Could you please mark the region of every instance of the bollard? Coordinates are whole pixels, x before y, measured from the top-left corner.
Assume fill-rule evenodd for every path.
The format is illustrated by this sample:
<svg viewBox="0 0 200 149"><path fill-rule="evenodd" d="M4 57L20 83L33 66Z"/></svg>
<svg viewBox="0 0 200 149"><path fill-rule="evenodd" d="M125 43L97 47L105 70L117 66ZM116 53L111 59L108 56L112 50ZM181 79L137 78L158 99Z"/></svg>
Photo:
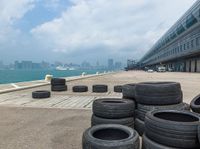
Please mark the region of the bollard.
<svg viewBox="0 0 200 149"><path fill-rule="evenodd" d="M47 74L45 77L45 81L50 82L53 77L53 75L51 75Z"/></svg>

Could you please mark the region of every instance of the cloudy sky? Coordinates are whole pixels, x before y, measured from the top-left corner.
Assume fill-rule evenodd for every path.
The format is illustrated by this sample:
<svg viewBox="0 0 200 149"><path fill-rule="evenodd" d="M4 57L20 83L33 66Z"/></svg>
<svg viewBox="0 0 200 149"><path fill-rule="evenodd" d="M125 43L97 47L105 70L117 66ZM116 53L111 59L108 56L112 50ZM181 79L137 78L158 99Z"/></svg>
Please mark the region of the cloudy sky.
<svg viewBox="0 0 200 149"><path fill-rule="evenodd" d="M100 61L102 63L106 63L108 58L113 58L119 61L124 61L128 58L138 59L142 57L161 36L174 24L177 19L181 17L186 10L196 1L194 0L111 0L11 0L0 0L0 61L7 63L17 60L30 60L38 62L43 60L51 62L57 61L68 62L73 62L80 63L85 60L92 62Z"/></svg>

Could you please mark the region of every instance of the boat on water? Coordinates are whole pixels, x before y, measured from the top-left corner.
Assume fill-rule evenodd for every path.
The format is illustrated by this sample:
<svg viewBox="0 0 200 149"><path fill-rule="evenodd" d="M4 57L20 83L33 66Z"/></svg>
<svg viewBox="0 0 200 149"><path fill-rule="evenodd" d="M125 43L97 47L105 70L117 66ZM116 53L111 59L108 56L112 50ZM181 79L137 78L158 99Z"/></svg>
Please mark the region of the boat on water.
<svg viewBox="0 0 200 149"><path fill-rule="evenodd" d="M75 70L75 68L71 67L67 67L59 66L55 68L57 69L56 70L64 71L67 70Z"/></svg>

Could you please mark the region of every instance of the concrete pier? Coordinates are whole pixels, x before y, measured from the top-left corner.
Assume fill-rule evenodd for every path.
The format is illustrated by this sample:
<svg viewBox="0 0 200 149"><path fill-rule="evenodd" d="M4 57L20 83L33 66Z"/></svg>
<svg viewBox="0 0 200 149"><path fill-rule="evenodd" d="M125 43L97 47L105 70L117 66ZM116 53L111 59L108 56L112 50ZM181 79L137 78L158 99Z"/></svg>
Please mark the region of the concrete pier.
<svg viewBox="0 0 200 149"><path fill-rule="evenodd" d="M129 83L135 83L147 81L175 81L181 83L184 97L184 102L190 103L193 97L200 93L200 74L194 73L178 73L174 72L158 73L157 72L151 73L140 71L131 71L127 72L120 72L101 75L97 75L90 77L67 79L68 91L60 92L52 92L51 98L38 100L32 99L31 95L32 91L39 90L50 90L50 84L43 81L39 81L40 84L33 82L38 85L33 86L32 82L24 82L26 87L22 88L19 83L17 88L13 85L12 90L7 90L5 86L1 88L0 101L0 148L7 149L28 149L32 148L51 149L81 149L81 139L83 131L90 126L90 120L92 112L91 109L92 103L96 98L109 97L121 98L122 94L113 92L114 85L121 85ZM108 84L108 93L92 93L92 84ZM89 91L85 93L73 93L71 88L75 85L86 85L89 87Z"/></svg>

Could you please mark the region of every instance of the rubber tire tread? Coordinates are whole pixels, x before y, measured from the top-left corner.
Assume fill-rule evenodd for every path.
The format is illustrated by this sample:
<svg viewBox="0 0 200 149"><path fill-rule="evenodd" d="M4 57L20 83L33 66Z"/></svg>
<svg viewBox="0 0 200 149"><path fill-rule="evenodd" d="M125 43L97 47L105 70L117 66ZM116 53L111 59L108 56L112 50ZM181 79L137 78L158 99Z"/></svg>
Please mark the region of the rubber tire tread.
<svg viewBox="0 0 200 149"><path fill-rule="evenodd" d="M101 98L103 99L98 99L94 101L92 106L93 112L93 114L99 117L106 118L119 118L132 117L134 116L135 106L135 102L131 100L125 99L107 98ZM121 102L123 103L107 103L108 101Z"/></svg>
<svg viewBox="0 0 200 149"><path fill-rule="evenodd" d="M200 94L198 95L194 98L193 99L190 103L190 106L193 112L200 113Z"/></svg>
<svg viewBox="0 0 200 149"><path fill-rule="evenodd" d="M189 104L185 103L178 103L180 104L168 105L164 105L160 106L156 105L149 105L137 104L137 109L135 111L136 118L137 118L143 121L145 120L145 116L147 112L154 110L188 110L189 112L190 108Z"/></svg>
<svg viewBox="0 0 200 149"><path fill-rule="evenodd" d="M174 82L143 82L145 83L140 83L136 85L135 90L135 95L137 103L149 105L164 105L177 104L182 102L183 100L183 92L182 94L180 83Z"/></svg>
<svg viewBox="0 0 200 149"><path fill-rule="evenodd" d="M104 124L117 124L124 125L129 127L134 128L134 118L132 117L125 118L115 119L109 119L98 117L94 115L92 115L91 122L91 126L99 125Z"/></svg>
<svg viewBox="0 0 200 149"><path fill-rule="evenodd" d="M182 149L180 148L176 148L170 147L163 145L160 144L155 142L150 139L144 134L142 137L142 149Z"/></svg>
<svg viewBox="0 0 200 149"><path fill-rule="evenodd" d="M122 90L123 98L126 99L133 99L134 101L135 97L135 88L136 84L134 83L130 84L127 84L122 86Z"/></svg>
<svg viewBox="0 0 200 149"><path fill-rule="evenodd" d="M83 133L82 140L82 149L140 149L140 142L138 133L131 128L130 128L126 126L113 124L109 124L105 125L99 125L92 127L88 129ZM130 137L127 139L110 141L106 141L101 139L98 139L93 137L92 134L94 134L95 130L99 130L99 128L105 128L103 129L112 128L119 129L128 131L130 133Z"/></svg>
<svg viewBox="0 0 200 149"><path fill-rule="evenodd" d="M88 91L88 87L86 86L80 85L82 86L73 86L72 90L74 91L72 92L87 92Z"/></svg>
<svg viewBox="0 0 200 149"><path fill-rule="evenodd" d="M135 120L135 127L134 127L136 131L137 131L140 136L142 136L144 134L145 130L145 125L144 121L141 120L137 118Z"/></svg>
<svg viewBox="0 0 200 149"><path fill-rule="evenodd" d="M198 114L187 111L164 110L162 110L162 111L156 110L158 111L152 111L147 113L145 119L145 132L148 138L150 138L152 140L164 145L174 147L187 149L200 148L200 144L199 144L197 136L198 126L199 121L200 118ZM197 118L198 120L198 121L192 122L185 122L187 123L181 122L177 122L161 119L154 116L154 114L158 113L159 112L170 112L181 113L179 114L183 113L188 114Z"/></svg>
<svg viewBox="0 0 200 149"><path fill-rule="evenodd" d="M62 78L52 78L51 81L51 85L55 86L56 85L66 85L66 80Z"/></svg>
<svg viewBox="0 0 200 149"><path fill-rule="evenodd" d="M121 93L122 93L122 86L121 85L117 85L115 86L114 87L114 92Z"/></svg>
<svg viewBox="0 0 200 149"><path fill-rule="evenodd" d="M92 91L96 93L103 93L108 92L108 86L106 85L93 85L92 87Z"/></svg>
<svg viewBox="0 0 200 149"><path fill-rule="evenodd" d="M67 86L65 85L57 85L55 86L51 86L51 90L54 91L67 91Z"/></svg>
<svg viewBox="0 0 200 149"><path fill-rule="evenodd" d="M51 95L50 91L36 91L32 92L32 98L38 99L45 98L49 98Z"/></svg>

